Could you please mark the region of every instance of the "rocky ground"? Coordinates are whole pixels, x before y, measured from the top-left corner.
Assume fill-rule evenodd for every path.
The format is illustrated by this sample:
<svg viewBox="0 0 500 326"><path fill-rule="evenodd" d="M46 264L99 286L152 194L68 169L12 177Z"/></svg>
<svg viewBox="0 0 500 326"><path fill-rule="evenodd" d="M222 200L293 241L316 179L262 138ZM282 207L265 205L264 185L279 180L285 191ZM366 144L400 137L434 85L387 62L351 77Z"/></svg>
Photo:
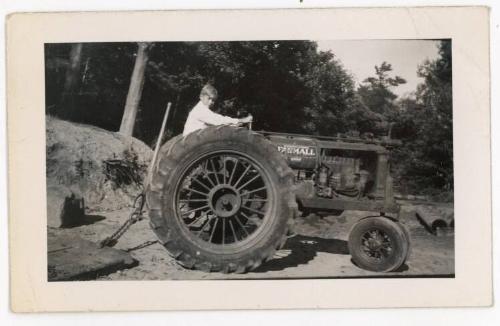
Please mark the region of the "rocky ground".
<svg viewBox="0 0 500 326"><path fill-rule="evenodd" d="M147 219L141 221L132 226L116 245L117 249L128 251L139 262L136 267L121 270L111 274L98 276L98 280L183 280L206 279L270 279L295 278L394 277L452 277L454 273L454 238L453 229L443 230L436 235L431 234L420 223L412 213L403 214L402 222L410 230L412 241L411 255L406 264L396 272L388 273L375 273L366 271L355 266L351 261L347 246L347 239L350 228L359 218L366 216L367 212L347 211L338 216L327 216L323 217L313 214L297 220L296 229L297 235L289 239L284 248L276 253L274 258L250 273L240 274L207 273L200 271L187 270L176 264L159 243L150 243L157 239L149 226ZM110 212L95 212L86 216L84 225L60 230L65 235L77 235L91 241L98 242L116 230L131 213L127 208ZM414 207L408 205L403 208L410 212Z"/></svg>

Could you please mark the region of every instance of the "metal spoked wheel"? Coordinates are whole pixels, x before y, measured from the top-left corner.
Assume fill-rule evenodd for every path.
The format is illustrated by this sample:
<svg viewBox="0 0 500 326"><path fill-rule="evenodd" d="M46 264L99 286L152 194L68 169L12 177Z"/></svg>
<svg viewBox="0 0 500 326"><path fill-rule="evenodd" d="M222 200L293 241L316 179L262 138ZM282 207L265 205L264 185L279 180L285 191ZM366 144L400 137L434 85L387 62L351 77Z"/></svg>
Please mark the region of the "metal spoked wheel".
<svg viewBox="0 0 500 326"><path fill-rule="evenodd" d="M185 137L177 136L163 146L146 195L151 225L161 242L173 258L184 267L209 271L235 272L240 273L257 268L265 261L272 258L276 250L285 244L287 232L291 229L297 210L297 204L292 189L294 175L281 155L272 144L261 135L244 129L225 126L215 126L191 133Z"/></svg>
<svg viewBox="0 0 500 326"><path fill-rule="evenodd" d="M230 152L209 153L190 164L180 179L176 190L177 196L175 205L177 217L190 236L210 247L211 249L224 251L226 246L241 246L255 238L268 222L272 208L273 194L270 187L269 177L260 165L242 153Z"/></svg>

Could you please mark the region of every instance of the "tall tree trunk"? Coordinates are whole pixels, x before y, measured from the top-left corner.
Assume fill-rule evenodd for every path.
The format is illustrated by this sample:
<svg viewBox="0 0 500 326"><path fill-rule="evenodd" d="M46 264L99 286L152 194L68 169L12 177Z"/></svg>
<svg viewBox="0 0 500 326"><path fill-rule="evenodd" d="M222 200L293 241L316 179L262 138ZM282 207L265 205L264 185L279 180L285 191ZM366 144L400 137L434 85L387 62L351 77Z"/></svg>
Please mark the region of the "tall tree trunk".
<svg viewBox="0 0 500 326"><path fill-rule="evenodd" d="M127 96L124 113L122 119L119 132L124 135L132 137L136 118L144 84L145 70L147 65L149 43L140 42L138 45L138 50Z"/></svg>
<svg viewBox="0 0 500 326"><path fill-rule="evenodd" d="M66 71L65 77L65 81L63 90L60 102L57 111L59 116L63 118L70 118L74 116L75 106L75 97L77 82L78 82L82 55L82 51L83 43L76 43L71 46L69 64Z"/></svg>

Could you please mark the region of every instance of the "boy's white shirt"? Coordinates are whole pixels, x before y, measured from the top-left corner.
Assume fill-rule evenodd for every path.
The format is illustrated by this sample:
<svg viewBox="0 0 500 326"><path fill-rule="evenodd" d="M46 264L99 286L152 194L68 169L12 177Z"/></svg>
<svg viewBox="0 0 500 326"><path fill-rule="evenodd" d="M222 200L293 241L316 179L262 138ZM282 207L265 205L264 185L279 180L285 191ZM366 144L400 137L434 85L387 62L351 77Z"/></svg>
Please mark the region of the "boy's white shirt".
<svg viewBox="0 0 500 326"><path fill-rule="evenodd" d="M218 114L210 110L208 106L204 105L200 100L195 107L191 110L186 121L183 132L183 137L194 131L205 128L212 125L236 124L240 121L237 119Z"/></svg>

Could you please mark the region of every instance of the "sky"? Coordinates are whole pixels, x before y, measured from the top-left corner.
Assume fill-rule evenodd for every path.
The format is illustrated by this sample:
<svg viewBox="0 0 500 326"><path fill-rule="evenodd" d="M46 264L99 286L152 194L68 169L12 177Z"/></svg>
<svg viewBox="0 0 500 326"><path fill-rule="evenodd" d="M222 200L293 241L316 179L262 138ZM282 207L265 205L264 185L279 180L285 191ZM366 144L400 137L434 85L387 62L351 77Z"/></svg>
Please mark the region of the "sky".
<svg viewBox="0 0 500 326"><path fill-rule="evenodd" d="M317 41L318 45L318 49L323 51L330 50L334 53L337 59L343 64L345 69L351 73L355 79L357 85L368 77L375 75L374 65L380 65L384 60L392 65L393 71L389 74L393 76L397 75L405 79L408 83L392 88L392 91L399 96L403 96L415 91L418 84L423 82L423 79L417 76L417 68L427 59L432 60L438 57L438 52L437 45L440 41L428 40L337 40L333 41Z"/></svg>

